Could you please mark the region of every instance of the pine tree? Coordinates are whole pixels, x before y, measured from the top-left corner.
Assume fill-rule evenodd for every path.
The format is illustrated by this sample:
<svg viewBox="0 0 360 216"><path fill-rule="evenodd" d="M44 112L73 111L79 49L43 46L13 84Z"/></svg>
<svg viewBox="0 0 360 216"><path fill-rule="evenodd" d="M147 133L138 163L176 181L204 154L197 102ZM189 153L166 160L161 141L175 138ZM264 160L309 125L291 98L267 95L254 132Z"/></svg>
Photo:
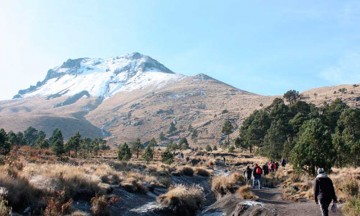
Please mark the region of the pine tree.
<svg viewBox="0 0 360 216"><path fill-rule="evenodd" d="M128 145L126 144L128 143L125 143L119 146L118 155L118 159L124 161L122 160L127 161L131 159L132 154Z"/></svg>
<svg viewBox="0 0 360 216"><path fill-rule="evenodd" d="M207 147L204 149L208 152L211 152L212 150L211 146L209 144L205 146Z"/></svg>
<svg viewBox="0 0 360 216"><path fill-rule="evenodd" d="M168 134L171 134L177 130L177 129L174 122L171 122L168 132Z"/></svg>
<svg viewBox="0 0 360 216"><path fill-rule="evenodd" d="M189 144L186 138L181 138L179 142L179 149L180 149L184 150L189 149Z"/></svg>
<svg viewBox="0 0 360 216"><path fill-rule="evenodd" d="M136 151L136 158L139 158L139 155L140 151L142 148L143 147L139 138L132 144L132 149L135 153Z"/></svg>
<svg viewBox="0 0 360 216"><path fill-rule="evenodd" d="M63 136L61 130L57 128L57 129L54 130L52 135L50 139L50 145L54 153L58 156L60 156L63 152L64 154L64 141Z"/></svg>
<svg viewBox="0 0 360 216"><path fill-rule="evenodd" d="M170 164L174 162L174 155L167 149L162 155L162 162L168 164Z"/></svg>
<svg viewBox="0 0 360 216"><path fill-rule="evenodd" d="M227 143L230 144L230 134L232 133L233 127L230 121L231 120L226 120L222 128L222 131L221 132L227 136Z"/></svg>
<svg viewBox="0 0 360 216"><path fill-rule="evenodd" d="M11 148L10 144L7 139L7 135L4 129L2 127L0 130L0 153L1 155L5 155L9 153Z"/></svg>
<svg viewBox="0 0 360 216"><path fill-rule="evenodd" d="M77 157L77 153L80 147L81 136L79 132L77 132L74 136L70 137L70 138L66 144L66 151L70 153L71 150L74 150L75 154L75 157Z"/></svg>
<svg viewBox="0 0 360 216"><path fill-rule="evenodd" d="M153 158L153 153L154 153L151 147L152 146L147 146L147 147L142 155L142 158L146 161L148 162L152 160Z"/></svg>

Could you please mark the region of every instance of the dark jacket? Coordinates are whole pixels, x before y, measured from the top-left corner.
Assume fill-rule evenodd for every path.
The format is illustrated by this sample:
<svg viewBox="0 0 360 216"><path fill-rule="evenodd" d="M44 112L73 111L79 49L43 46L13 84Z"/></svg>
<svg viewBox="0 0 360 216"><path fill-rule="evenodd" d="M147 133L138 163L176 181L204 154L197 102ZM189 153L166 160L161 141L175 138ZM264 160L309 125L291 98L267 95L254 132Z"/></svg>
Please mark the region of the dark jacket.
<svg viewBox="0 0 360 216"><path fill-rule="evenodd" d="M248 167L247 168L245 171L246 173L246 177L247 179L251 179L252 171L252 169Z"/></svg>
<svg viewBox="0 0 360 216"><path fill-rule="evenodd" d="M316 202L324 200L330 203L332 199L335 202L337 202L337 198L336 196L334 187L331 179L325 174L319 174L316 178L314 184L314 194L315 202Z"/></svg>
<svg viewBox="0 0 360 216"><path fill-rule="evenodd" d="M257 179L261 178L262 171L261 167L259 166L255 166L255 168L253 170L253 175L255 179ZM258 169L260 169L261 170L261 174L257 174L256 171Z"/></svg>

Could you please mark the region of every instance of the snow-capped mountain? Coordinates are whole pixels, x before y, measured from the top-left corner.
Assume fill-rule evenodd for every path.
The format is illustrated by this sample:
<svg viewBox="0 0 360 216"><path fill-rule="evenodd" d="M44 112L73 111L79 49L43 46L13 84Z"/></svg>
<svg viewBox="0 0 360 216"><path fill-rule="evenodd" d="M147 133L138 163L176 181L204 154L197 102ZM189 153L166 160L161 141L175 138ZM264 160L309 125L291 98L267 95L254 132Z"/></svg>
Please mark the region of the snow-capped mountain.
<svg viewBox="0 0 360 216"><path fill-rule="evenodd" d="M103 59L99 58L88 58L70 59L63 63L62 65L49 70L45 79L34 86L24 90L20 90L13 98L23 98L35 96L45 96L48 98L54 98L62 96L73 96L75 95L99 97L105 99L123 91L130 91L138 89L143 89L147 87L160 88L165 85L185 78L185 76L180 74L176 74L157 61L148 56L143 55L136 52L119 57Z"/></svg>

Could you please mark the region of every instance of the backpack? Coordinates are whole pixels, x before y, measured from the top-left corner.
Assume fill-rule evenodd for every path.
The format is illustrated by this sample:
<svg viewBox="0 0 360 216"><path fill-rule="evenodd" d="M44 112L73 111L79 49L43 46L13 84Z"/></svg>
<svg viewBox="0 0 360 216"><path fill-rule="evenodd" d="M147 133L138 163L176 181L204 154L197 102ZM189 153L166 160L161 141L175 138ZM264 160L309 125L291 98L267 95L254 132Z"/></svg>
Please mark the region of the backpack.
<svg viewBox="0 0 360 216"><path fill-rule="evenodd" d="M259 167L257 167L255 171L256 174L260 174L261 176L262 173L262 169Z"/></svg>

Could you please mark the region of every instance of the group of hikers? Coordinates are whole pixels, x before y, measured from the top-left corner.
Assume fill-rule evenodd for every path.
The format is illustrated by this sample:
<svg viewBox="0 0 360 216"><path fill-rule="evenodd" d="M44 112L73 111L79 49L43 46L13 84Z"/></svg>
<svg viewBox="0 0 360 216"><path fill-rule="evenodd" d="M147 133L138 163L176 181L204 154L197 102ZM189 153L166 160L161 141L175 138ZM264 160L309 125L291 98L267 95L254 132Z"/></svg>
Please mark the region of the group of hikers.
<svg viewBox="0 0 360 216"><path fill-rule="evenodd" d="M261 174L265 176L272 172L277 172L280 165L281 164L285 169L286 164L286 160L284 159L282 159L280 163L280 164L278 162L270 161L266 163L261 167L256 163L254 168L252 170L249 165L244 171L244 176L247 182L250 183L252 179L252 187L255 188L256 182L260 190L262 186Z"/></svg>
<svg viewBox="0 0 360 216"><path fill-rule="evenodd" d="M332 211L336 211L336 207L337 199L332 181L326 174L324 168L318 168L316 177L314 181L314 186L313 188L315 203L319 205L323 216L328 216L329 208L331 202L333 202L331 209ZM262 187L262 183L261 176L269 174L269 172L276 172L279 167L279 163L271 161L267 163L265 163L261 168L257 163L252 170L248 165L244 171L244 176L247 182L250 183L252 179L252 187L254 190L257 183L259 189L263 188ZM286 164L286 160L282 158L281 162L281 166L285 168Z"/></svg>

